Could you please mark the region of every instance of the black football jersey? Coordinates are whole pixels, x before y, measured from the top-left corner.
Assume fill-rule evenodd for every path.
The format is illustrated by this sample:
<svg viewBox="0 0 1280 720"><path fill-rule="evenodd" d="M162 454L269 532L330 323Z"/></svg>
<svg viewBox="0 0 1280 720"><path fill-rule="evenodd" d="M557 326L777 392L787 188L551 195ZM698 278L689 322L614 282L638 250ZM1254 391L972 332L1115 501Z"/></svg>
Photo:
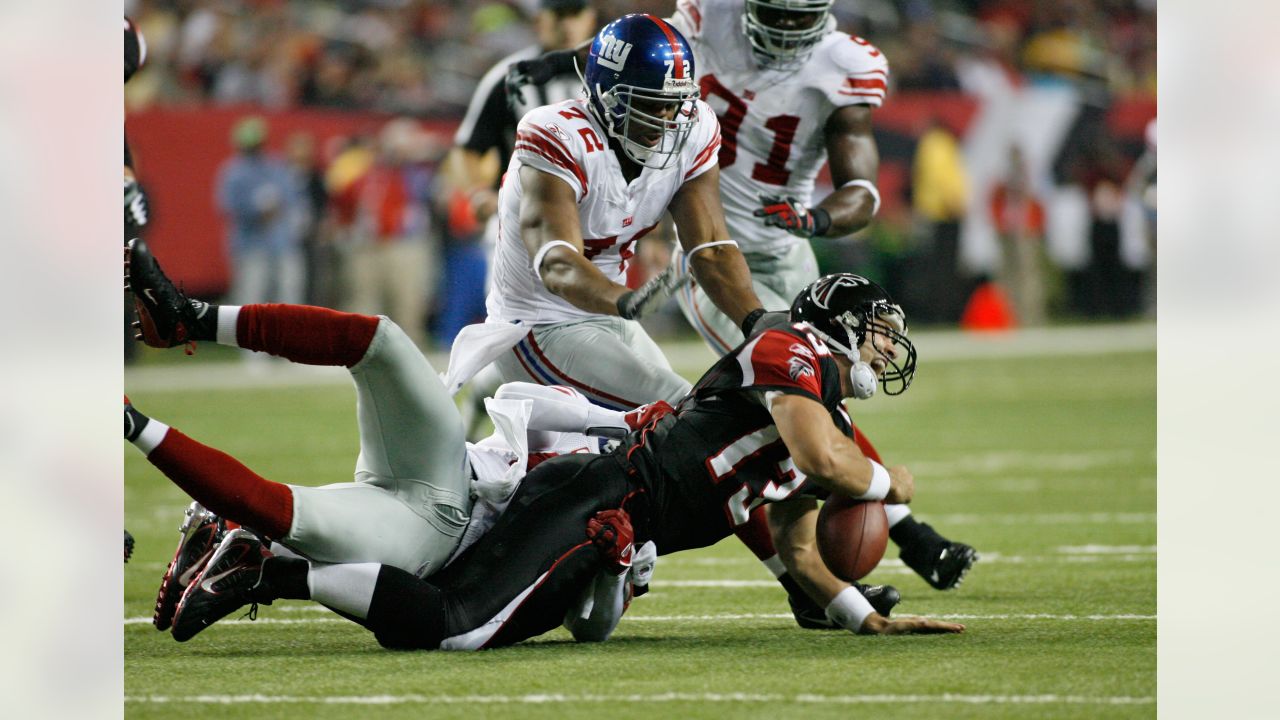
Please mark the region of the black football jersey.
<svg viewBox="0 0 1280 720"><path fill-rule="evenodd" d="M825 498L829 492L809 480L796 468L765 404L764 394L774 392L802 395L823 404L840 430L852 438L852 424L843 406L839 369L826 345L803 323L760 333L725 356L705 374L676 409L647 431L631 435L621 448L650 491L650 531L662 554L709 545L730 534L735 526L744 524L758 505L804 495Z"/></svg>

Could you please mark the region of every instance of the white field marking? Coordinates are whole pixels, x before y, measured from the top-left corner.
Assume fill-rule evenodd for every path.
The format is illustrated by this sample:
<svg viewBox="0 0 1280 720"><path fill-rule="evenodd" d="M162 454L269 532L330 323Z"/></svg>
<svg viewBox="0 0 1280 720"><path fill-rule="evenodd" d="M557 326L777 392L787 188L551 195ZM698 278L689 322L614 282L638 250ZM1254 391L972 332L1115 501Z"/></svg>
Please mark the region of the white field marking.
<svg viewBox="0 0 1280 720"><path fill-rule="evenodd" d="M928 331L912 333L913 342L925 352L930 362L1006 357L1031 357L1061 355L1080 356L1151 350L1156 349L1156 325L1152 323L1124 323L1020 330L1002 334L977 334L958 331ZM125 368L123 385L131 392L184 390L195 391L219 389L240 390L255 388L348 385L353 381L344 368L307 366L281 362L255 366L236 361L218 363L177 363L170 365ZM700 340L661 342L664 353L675 368L709 368L717 358ZM428 352L428 359L434 368L447 367L447 354Z"/></svg>
<svg viewBox="0 0 1280 720"><path fill-rule="evenodd" d="M1087 615L1065 614L1031 613L1027 614L969 614L929 615L938 619L971 620L1042 620L1065 621L1140 621L1157 620L1155 615L1133 614ZM770 613L649 615L629 613L623 616L623 621L684 623L689 622L732 622L746 620L773 620L794 622L792 613ZM352 624L346 618L334 617L278 619L260 616L256 621L245 619L225 620L218 622L218 626L244 626L256 624L279 625L304 625L330 623ZM151 617L134 617L124 619L124 625L151 624ZM898 608L896 615L911 615Z"/></svg>
<svg viewBox="0 0 1280 720"><path fill-rule="evenodd" d="M1075 472L1127 464L1146 458L1155 463L1155 447L1148 452L1129 450L1053 453L1014 451L964 455L954 459L943 461L912 460L909 467L915 475L941 477L952 475L974 476L1013 470Z"/></svg>
<svg viewBox="0 0 1280 720"><path fill-rule="evenodd" d="M1156 546L1123 545L1119 546L1097 545L1085 545L1083 546L1060 546L1056 549L1058 553L1073 555L1107 555L1114 554L1129 555L1146 553L1153 554L1157 552Z"/></svg>
<svg viewBox="0 0 1280 720"><path fill-rule="evenodd" d="M969 695L948 693L933 695L884 694L840 695L749 693L693 693L627 694L558 694L495 695L422 695L416 694L349 696L314 695L310 696L253 694L249 695L125 696L126 703L243 705L253 704L389 705L416 704L486 705L499 704L634 703L645 704L674 702L685 703L788 703L848 705L859 704L954 704L977 705L1150 705L1155 703L1154 696L1092 696L1047 694L1035 695Z"/></svg>
<svg viewBox="0 0 1280 720"><path fill-rule="evenodd" d="M939 525L971 525L975 524L998 525L1022 525L1029 526L1051 524L1057 525L1086 524L1154 524L1156 520L1156 513L1126 512L1096 512L1094 513L1040 513L975 514L965 513L930 515L928 520Z"/></svg>

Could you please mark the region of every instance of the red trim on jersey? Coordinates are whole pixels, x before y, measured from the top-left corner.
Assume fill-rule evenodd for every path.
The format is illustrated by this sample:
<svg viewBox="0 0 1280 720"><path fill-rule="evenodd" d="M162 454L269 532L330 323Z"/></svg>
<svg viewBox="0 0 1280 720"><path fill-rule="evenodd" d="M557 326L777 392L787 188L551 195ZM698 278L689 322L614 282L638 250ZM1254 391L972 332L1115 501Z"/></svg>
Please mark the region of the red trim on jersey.
<svg viewBox="0 0 1280 720"><path fill-rule="evenodd" d="M674 33L667 23L652 15L648 14L644 16L653 21L661 29L670 45L673 52L673 58L672 79L684 79L685 77L683 72L684 60L683 50Z"/></svg>
<svg viewBox="0 0 1280 720"><path fill-rule="evenodd" d="M695 157L695 161L693 166L684 176L685 180L689 179L696 171L716 156L721 145L721 136L717 133L713 140Z"/></svg>
<svg viewBox="0 0 1280 720"><path fill-rule="evenodd" d="M882 90L886 88L886 83L884 79L879 78L861 79L850 77L846 83L849 89L856 89L860 88L867 89L878 89Z"/></svg>
<svg viewBox="0 0 1280 720"><path fill-rule="evenodd" d="M759 336L751 348L749 360L754 376L752 385L794 387L822 398L821 369L817 351L804 340L788 333L770 329Z"/></svg>
<svg viewBox="0 0 1280 720"><path fill-rule="evenodd" d="M579 182L584 198L587 194L587 179L585 174L576 162L569 156L563 152L561 148L538 135L518 131L515 150L526 150L539 155L556 165L572 173Z"/></svg>
<svg viewBox="0 0 1280 720"><path fill-rule="evenodd" d="M630 401L616 396L580 382L570 377L554 365L546 356L538 345L532 332L527 337L528 345L549 371L563 379L567 385L592 393L609 400L634 409L642 404Z"/></svg>
<svg viewBox="0 0 1280 720"><path fill-rule="evenodd" d="M506 621L502 622L497 629L478 649L487 649L494 640L515 618L531 597L533 597L555 570L564 560L577 551L593 544L588 540L571 548L559 557L545 573L536 580L532 589L518 605L509 614Z"/></svg>
<svg viewBox="0 0 1280 720"><path fill-rule="evenodd" d="M708 335L723 348L724 353L729 352L735 345L728 342L719 336L713 327L703 316L696 301L696 297L693 292L693 284L687 284L685 290L688 298L689 304L699 324L705 332Z"/></svg>
<svg viewBox="0 0 1280 720"><path fill-rule="evenodd" d="M851 423L851 427L854 434L854 440L864 455L870 459L875 461L883 465L884 463L876 449L862 431L855 425Z"/></svg>

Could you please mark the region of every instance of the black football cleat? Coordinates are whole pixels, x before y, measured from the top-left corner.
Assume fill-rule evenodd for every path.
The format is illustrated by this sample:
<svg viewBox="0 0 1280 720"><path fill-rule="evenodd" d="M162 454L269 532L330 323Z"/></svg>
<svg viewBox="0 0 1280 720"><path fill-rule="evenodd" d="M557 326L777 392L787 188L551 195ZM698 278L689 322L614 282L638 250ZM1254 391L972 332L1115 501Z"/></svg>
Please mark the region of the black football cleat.
<svg viewBox="0 0 1280 720"><path fill-rule="evenodd" d="M157 597L153 618L153 623L157 630L164 631L170 628L179 602L185 590L204 568L225 534L225 522L194 501L188 508L183 522L179 529L181 536L179 544L163 578Z"/></svg>
<svg viewBox="0 0 1280 720"><path fill-rule="evenodd" d="M132 324L139 331L135 337L151 347L166 348L188 344L188 355L192 352L195 340L213 339L217 330L212 327L210 307L207 303L190 299L166 276L142 239L136 238L129 241L125 251L125 273L126 289L131 290L138 319Z"/></svg>
<svg viewBox="0 0 1280 720"><path fill-rule="evenodd" d="M844 629L830 620L824 609L820 607L805 594L798 596L793 593L788 593L788 602L798 625L803 629L837 630ZM852 585L866 598L876 612L885 618L889 617L892 610L901 601L901 595L897 589L889 585L879 585L871 586L856 582Z"/></svg>
<svg viewBox="0 0 1280 720"><path fill-rule="evenodd" d="M936 549L925 558L913 557L911 553L903 552L901 556L902 560L934 588L940 590L948 590L959 586L972 566L980 557L973 547L962 543L950 542Z"/></svg>
<svg viewBox="0 0 1280 720"><path fill-rule="evenodd" d="M124 563L128 562L133 552L135 544L135 539L125 528L124 533L124 545L123 549L124 559Z"/></svg>
<svg viewBox="0 0 1280 720"><path fill-rule="evenodd" d="M260 539L248 530L238 528L228 532L201 573L184 591L173 619L172 634L176 641L185 642L215 622L251 603L250 618L256 618L257 604L271 604L272 597L266 591L258 592L264 561L272 555Z"/></svg>

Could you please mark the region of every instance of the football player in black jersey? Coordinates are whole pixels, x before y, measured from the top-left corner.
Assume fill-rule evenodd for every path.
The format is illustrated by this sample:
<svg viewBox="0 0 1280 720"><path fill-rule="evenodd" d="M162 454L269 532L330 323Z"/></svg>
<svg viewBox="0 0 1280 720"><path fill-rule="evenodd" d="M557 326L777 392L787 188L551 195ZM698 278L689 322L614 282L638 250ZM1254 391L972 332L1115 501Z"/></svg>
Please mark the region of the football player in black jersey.
<svg viewBox="0 0 1280 720"><path fill-rule="evenodd" d="M790 311L794 324L757 332L714 365L672 412L653 414L643 428L628 435L614 452L599 456L570 455L545 461L530 473L490 532L427 582L387 565L361 575L376 579L357 618L386 648L479 649L512 644L558 627L603 568L620 564L616 538L655 542L660 555L708 546L731 534L759 505L770 504L770 530L786 568L839 626L864 634L953 633L965 630L962 625L915 617L889 619L877 614L858 590L831 575L816 550L817 501L836 493L862 499L907 503L914 493L913 477L905 467L886 468L864 456L852 438L852 423L841 401L847 397L866 397L878 387L891 396L907 390L914 374L917 353L906 336L905 314L879 285L855 274L834 274L819 279L799 294ZM276 598L308 599L301 561L279 557L257 562L262 570L233 574L239 581L221 589L230 603L268 602Z"/></svg>

